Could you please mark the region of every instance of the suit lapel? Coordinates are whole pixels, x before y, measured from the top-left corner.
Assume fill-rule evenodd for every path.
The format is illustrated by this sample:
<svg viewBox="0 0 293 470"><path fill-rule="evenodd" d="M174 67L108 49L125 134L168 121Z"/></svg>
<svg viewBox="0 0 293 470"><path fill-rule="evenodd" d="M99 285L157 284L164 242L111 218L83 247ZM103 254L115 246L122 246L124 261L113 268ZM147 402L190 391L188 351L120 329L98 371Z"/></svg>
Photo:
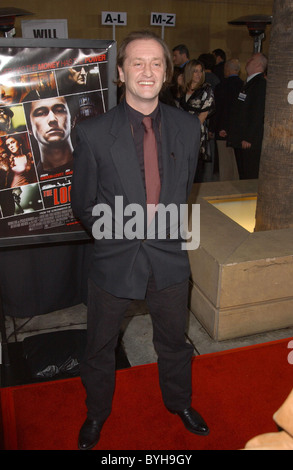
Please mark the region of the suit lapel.
<svg viewBox="0 0 293 470"><path fill-rule="evenodd" d="M263 77L263 75L264 74L260 73L258 74L248 81L246 81L244 86L245 90L246 90L252 86L252 85Z"/></svg>
<svg viewBox="0 0 293 470"><path fill-rule="evenodd" d="M162 153L163 175L162 187L161 188L160 202L167 205L172 199L172 194L174 194L177 183L181 165L184 145L180 138L179 129L172 119L170 113L166 110L162 104L160 104L161 110L162 141Z"/></svg>
<svg viewBox="0 0 293 470"><path fill-rule="evenodd" d="M129 203L136 203L145 208L146 204L145 192L141 173L129 122L125 110L123 103L121 103L117 108L117 109L111 130L111 133L115 139L111 148L111 155L119 176Z"/></svg>
<svg viewBox="0 0 293 470"><path fill-rule="evenodd" d="M129 122L122 102L117 108L111 129L111 133L114 139L111 149L112 158L129 203L135 203L141 205L146 212L146 196L138 160ZM164 107L160 102L161 114L162 156L163 175L160 199L160 203L167 205L172 201L179 178L180 170L183 161L184 145L180 136L179 129L172 119L172 115Z"/></svg>

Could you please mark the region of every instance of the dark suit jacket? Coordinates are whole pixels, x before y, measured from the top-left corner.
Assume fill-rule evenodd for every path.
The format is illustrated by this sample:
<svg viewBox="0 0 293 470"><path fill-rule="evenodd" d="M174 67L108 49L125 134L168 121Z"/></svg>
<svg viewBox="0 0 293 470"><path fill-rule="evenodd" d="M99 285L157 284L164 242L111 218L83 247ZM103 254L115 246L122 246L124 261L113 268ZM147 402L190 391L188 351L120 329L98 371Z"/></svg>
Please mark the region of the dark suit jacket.
<svg viewBox="0 0 293 470"><path fill-rule="evenodd" d="M221 83L216 86L214 94L215 97L216 111L213 117L216 135L216 139L223 139L218 135L219 131L228 129L230 112L233 104L238 97L239 93L243 86L243 82L238 75L233 75L223 79Z"/></svg>
<svg viewBox="0 0 293 470"><path fill-rule="evenodd" d="M150 270L152 270L158 289L162 289L189 277L189 265L187 253L181 249L181 239L175 239L167 232L164 239L158 239L157 235L151 239L146 239L146 228L139 238L130 240L125 237L115 238L114 229L115 223L115 196L123 197L123 209L130 204L138 204L146 211L146 196L138 160L124 102L104 114L80 123L77 128L77 144L74 154L74 168L71 195L73 211L90 233L97 218L91 214L95 204L107 204L113 214L112 237L96 240L90 272L90 278L100 287L116 296L137 299L144 299ZM160 199L160 203L167 205L171 203L178 205L186 203L192 186L197 163L200 134L200 124L198 118L176 108L160 103L162 148L163 178ZM120 217L121 209L116 217Z"/></svg>
<svg viewBox="0 0 293 470"><path fill-rule="evenodd" d="M261 149L264 127L265 98L266 94L266 80L263 74L258 74L247 83L245 83L241 91L243 95L238 97L234 102L231 111L228 132L228 143L235 148L241 148L241 141L244 140L251 143L253 148Z"/></svg>

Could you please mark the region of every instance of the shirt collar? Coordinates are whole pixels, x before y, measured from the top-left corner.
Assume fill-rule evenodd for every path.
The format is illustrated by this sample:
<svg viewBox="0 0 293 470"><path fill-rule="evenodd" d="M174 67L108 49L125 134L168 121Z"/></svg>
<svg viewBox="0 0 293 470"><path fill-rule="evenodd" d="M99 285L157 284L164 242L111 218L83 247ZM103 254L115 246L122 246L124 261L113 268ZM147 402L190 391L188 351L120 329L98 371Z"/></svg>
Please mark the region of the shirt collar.
<svg viewBox="0 0 293 470"><path fill-rule="evenodd" d="M256 76L262 73L260 72L256 73L255 73L251 75L248 77L247 76L246 82L248 82Z"/></svg>
<svg viewBox="0 0 293 470"><path fill-rule="evenodd" d="M125 105L128 116L130 121L133 126L141 124L143 119L145 115L136 110L129 105L125 99ZM152 118L154 122L158 122L160 118L159 104L158 104L154 111L150 114L148 116Z"/></svg>

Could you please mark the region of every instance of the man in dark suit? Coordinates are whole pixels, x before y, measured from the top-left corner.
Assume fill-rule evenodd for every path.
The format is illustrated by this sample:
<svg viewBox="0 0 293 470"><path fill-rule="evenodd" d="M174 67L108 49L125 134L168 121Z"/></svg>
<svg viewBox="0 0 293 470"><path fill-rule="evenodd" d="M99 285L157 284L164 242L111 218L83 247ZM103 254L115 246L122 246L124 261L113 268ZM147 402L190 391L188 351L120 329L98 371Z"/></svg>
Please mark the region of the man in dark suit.
<svg viewBox="0 0 293 470"><path fill-rule="evenodd" d="M229 126L228 131L227 144L232 146L235 150L236 157L240 179L257 179L258 177L261 152L264 128L264 117L266 89L266 82L265 73L267 66L267 58L261 53L255 53L246 63L247 80L234 103L231 109Z"/></svg>
<svg viewBox="0 0 293 470"><path fill-rule="evenodd" d="M210 432L203 419L191 406L191 358L194 350L185 340L184 332L186 327L189 268L187 252L182 250L181 239L172 236L174 224L167 226L165 235L162 239L157 229L158 211L150 223L147 219L146 178L144 155L144 126L142 121L146 116L152 118L157 148L157 171L160 181L160 204L166 206L170 204L177 208L186 202L191 189L196 168L199 148L200 126L198 119L179 110L159 102L158 96L164 82L172 77L172 62L168 48L162 40L150 32L133 32L123 41L118 52L117 62L120 80L125 88L125 99L116 107L104 114L77 125L77 144L74 155L74 174L71 194L73 211L95 238L95 245L89 278L88 303L88 338L84 364L81 370L81 376L87 392L87 418L79 432L79 449L90 449L96 445L104 422L110 414L115 383L115 351L121 320L132 299L146 299L153 322L155 347L157 351L160 383L164 403L170 411L179 415L187 429L195 434L206 435ZM134 237L129 232L130 213L140 208L143 212L145 225ZM104 219L103 236L99 216L103 212ZM150 227L155 227L150 237Z"/></svg>
<svg viewBox="0 0 293 470"><path fill-rule="evenodd" d="M226 146L227 140L227 131L230 117L231 107L238 97L243 86L243 82L239 76L240 70L240 63L238 59L230 59L225 62L224 73L224 80L218 84L215 89L215 93L216 111L213 118L213 122L215 127L215 133L218 153L219 165L219 177L220 181L226 181L238 179L239 178L234 149L230 146Z"/></svg>
<svg viewBox="0 0 293 470"><path fill-rule="evenodd" d="M223 81L225 77L224 69L226 61L226 52L219 48L216 49L212 51L212 53L214 56L216 60L216 63L213 69L214 75L215 73L220 80L221 81Z"/></svg>

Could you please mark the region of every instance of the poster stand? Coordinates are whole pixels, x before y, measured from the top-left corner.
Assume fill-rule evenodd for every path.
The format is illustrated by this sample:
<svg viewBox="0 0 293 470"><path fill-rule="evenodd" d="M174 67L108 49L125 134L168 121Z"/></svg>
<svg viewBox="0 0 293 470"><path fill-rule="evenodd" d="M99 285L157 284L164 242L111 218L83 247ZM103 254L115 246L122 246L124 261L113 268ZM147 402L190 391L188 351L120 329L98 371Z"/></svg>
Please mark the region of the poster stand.
<svg viewBox="0 0 293 470"><path fill-rule="evenodd" d="M20 182L15 186L0 179L0 257L2 248L26 247L64 242L70 244L75 241L89 240L89 236L75 219L71 211L70 198L72 167L59 167L55 172L46 174L44 168L42 151L31 121L33 105L53 98L62 99L66 102L71 120L70 124L72 147L74 147L74 127L78 121L107 111L117 104L116 75L116 41L110 40L0 38L0 85L14 90L15 95L10 102L2 100L3 92L1 91L0 107L5 108L17 121L17 127L0 132L0 147L8 149L7 138L19 136L27 150L26 158L29 153L34 179L24 183ZM0 278L0 322L2 365L7 368L11 367L5 323L2 286ZM63 76L76 69L87 75L82 87L70 88ZM10 160L15 162L16 158L11 153ZM13 173L12 166L7 172Z"/></svg>

